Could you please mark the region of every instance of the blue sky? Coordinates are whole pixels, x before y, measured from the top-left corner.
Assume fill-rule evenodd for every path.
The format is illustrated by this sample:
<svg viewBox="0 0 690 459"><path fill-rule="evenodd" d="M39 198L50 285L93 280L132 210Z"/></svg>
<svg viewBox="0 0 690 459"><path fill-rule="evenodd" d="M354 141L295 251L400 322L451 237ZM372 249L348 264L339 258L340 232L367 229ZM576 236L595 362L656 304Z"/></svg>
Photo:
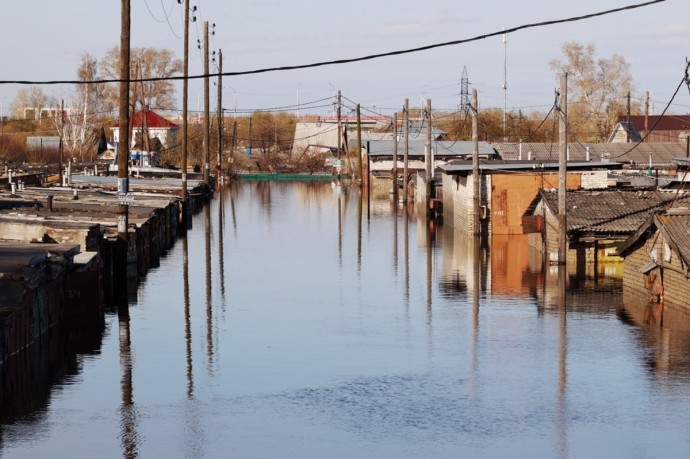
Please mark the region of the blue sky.
<svg viewBox="0 0 690 459"><path fill-rule="evenodd" d="M460 103L461 73L466 66L471 87L478 89L480 107L503 107L504 50L506 55L508 109L549 110L558 81L548 62L561 56L560 46L567 41L596 44L598 57L620 54L630 63L636 90L632 96L642 98L645 91L651 91L652 111L661 112L682 79L686 58L690 53L690 1L668 0L662 3L592 19L525 30L510 34L505 50L500 36L465 44L351 64L224 78L223 108L240 111L295 106L299 97L303 113L328 113L330 101L315 103L326 107L308 108L307 103L333 96L337 88L342 91L347 107L359 102L365 110L389 114L408 98L412 107L429 97L434 109L457 110ZM394 2L351 0L344 2L305 0L192 0L198 20L190 25L190 75L202 74L203 62L196 40L202 38L203 20L216 25L210 49L223 49L225 72L233 72L351 58L468 38L536 22L572 17L635 4L641 0L550 0L485 0L478 2L451 0L398 0ZM0 80L27 80L36 81L74 79L81 55L87 52L98 58L120 41L120 0L72 0L65 2L23 0L4 3L1 22L5 42L0 51ZM176 0L132 0L132 45L172 49L182 58L183 46L183 10ZM671 109L676 113L690 113L690 95L684 86ZM0 100L6 114L19 85L0 85ZM202 97L202 81L190 82L189 109L196 110ZM73 88L47 85L44 90L59 98L66 97ZM212 96L211 106L214 111L217 100Z"/></svg>

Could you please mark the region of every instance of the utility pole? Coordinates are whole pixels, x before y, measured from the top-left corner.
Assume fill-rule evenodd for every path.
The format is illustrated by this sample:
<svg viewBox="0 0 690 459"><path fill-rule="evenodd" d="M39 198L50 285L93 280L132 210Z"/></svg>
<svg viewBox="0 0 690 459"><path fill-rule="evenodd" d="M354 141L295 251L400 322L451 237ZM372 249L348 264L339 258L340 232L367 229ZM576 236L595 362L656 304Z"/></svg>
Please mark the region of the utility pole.
<svg viewBox="0 0 690 459"><path fill-rule="evenodd" d="M472 125L472 133L473 159L472 163L473 169L473 234L476 237L481 235L480 208L480 187L478 145L478 97L477 90L473 88L472 91L471 107Z"/></svg>
<svg viewBox="0 0 690 459"><path fill-rule="evenodd" d="M342 91L338 90L337 95L337 133L338 137L337 144L337 156L339 165L337 168L338 173L336 174L339 182L341 178L342 163L340 162L341 158L341 141L342 137L341 114L341 92Z"/></svg>
<svg viewBox="0 0 690 459"><path fill-rule="evenodd" d="M182 171L181 176L182 186L181 195L181 210L180 214L181 222L181 234L186 234L187 230L187 214L188 210L187 195L187 176L188 142L188 81L189 57L188 53L189 43L189 17L190 9L189 0L185 0L184 13L184 47L183 70L182 118L182 163L181 167Z"/></svg>
<svg viewBox="0 0 690 459"><path fill-rule="evenodd" d="M360 188L362 185L362 166L363 168L362 159L362 154L361 117L361 113L360 104L357 104L356 108L357 126L357 153L358 157L357 164L358 170L357 175L360 180Z"/></svg>
<svg viewBox="0 0 690 459"><path fill-rule="evenodd" d="M209 44L208 21L204 21L204 125L203 129L204 159L203 181L208 185L210 184L210 113L209 104L210 86L209 63Z"/></svg>
<svg viewBox="0 0 690 459"><path fill-rule="evenodd" d="M393 200L396 210L398 205L398 186L397 182L398 168L397 166L398 162L398 141L397 116L397 112L393 114L393 156L392 179Z"/></svg>
<svg viewBox="0 0 690 459"><path fill-rule="evenodd" d="M558 213L559 233L558 242L559 246L558 259L558 264L565 266L568 246L567 231L566 197L567 175L567 72L560 77L559 118L559 180L558 203Z"/></svg>
<svg viewBox="0 0 690 459"><path fill-rule="evenodd" d="M424 116L427 123L425 158L426 180L426 214L429 215L433 180L432 153L432 128L431 105L431 100L426 98L426 109L424 112Z"/></svg>
<svg viewBox="0 0 690 459"><path fill-rule="evenodd" d="M64 151L64 142L63 138L64 134L64 98L61 102L60 115L60 132L59 155L59 185L62 186L64 180L63 173Z"/></svg>
<svg viewBox="0 0 690 459"><path fill-rule="evenodd" d="M644 118L645 139L645 141L648 133L648 127L649 107L649 101L650 95L649 91L646 91L645 96L645 120Z"/></svg>
<svg viewBox="0 0 690 459"><path fill-rule="evenodd" d="M503 121L503 138L504 142L507 141L506 130L507 106L507 34L505 33L503 34L504 54L504 75L503 88L504 98Z"/></svg>
<svg viewBox="0 0 690 459"><path fill-rule="evenodd" d="M129 148L130 144L130 116L129 112L130 74L130 0L121 0L121 29L119 71L120 75L119 92L119 129L118 156L118 197L126 196L129 192L128 173ZM126 273L128 242L128 205L120 199L118 204L117 237L117 252L119 273L115 278L119 280L118 290L124 299L127 294Z"/></svg>
<svg viewBox="0 0 690 459"><path fill-rule="evenodd" d="M631 98L630 91L628 91L627 94L627 104L626 125L626 142L629 143L630 141L630 125L631 103Z"/></svg>
<svg viewBox="0 0 690 459"><path fill-rule="evenodd" d="M224 119L222 105L222 50L219 49L218 80L217 112L218 124L218 139L217 162L217 173L216 177L218 182L220 182L222 173L222 159L223 137Z"/></svg>
<svg viewBox="0 0 690 459"><path fill-rule="evenodd" d="M405 99L404 103L403 114L403 127L404 143L404 147L403 186L403 202L406 206L408 199L408 193L407 189L408 185L408 173L409 139L409 99Z"/></svg>

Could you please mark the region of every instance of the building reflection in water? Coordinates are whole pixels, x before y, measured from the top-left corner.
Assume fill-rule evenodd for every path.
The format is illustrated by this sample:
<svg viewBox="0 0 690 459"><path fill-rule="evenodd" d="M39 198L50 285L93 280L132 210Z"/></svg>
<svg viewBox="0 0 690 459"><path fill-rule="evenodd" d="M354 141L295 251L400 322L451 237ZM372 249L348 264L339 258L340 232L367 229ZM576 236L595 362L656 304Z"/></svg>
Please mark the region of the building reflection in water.
<svg viewBox="0 0 690 459"><path fill-rule="evenodd" d="M71 384L82 371L82 362L85 357L96 356L101 353L105 324L103 311L93 314L65 315L62 320L52 327L50 332L23 351L12 356L0 366L0 447L3 443L4 426L19 423L40 426L45 420L44 416L51 403L51 396L55 387Z"/></svg>
<svg viewBox="0 0 690 459"><path fill-rule="evenodd" d="M619 314L620 319L639 328L641 333L635 335L648 352L644 356L646 364L650 371L656 378L669 383L686 382L690 380L690 319L690 313L684 310L657 302L652 302L649 298L623 291L623 307Z"/></svg>

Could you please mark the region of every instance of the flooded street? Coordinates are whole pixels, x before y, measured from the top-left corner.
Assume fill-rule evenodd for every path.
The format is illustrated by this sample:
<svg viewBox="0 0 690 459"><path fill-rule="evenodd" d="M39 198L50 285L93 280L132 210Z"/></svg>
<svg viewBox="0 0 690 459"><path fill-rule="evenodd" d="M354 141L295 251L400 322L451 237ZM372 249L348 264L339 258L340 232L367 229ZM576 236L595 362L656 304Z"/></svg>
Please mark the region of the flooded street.
<svg viewBox="0 0 690 459"><path fill-rule="evenodd" d="M50 347L16 363L4 374L0 439L0 457L199 458L520 458L686 458L690 456L690 318L683 312L650 308L640 298L623 298L620 266L607 267L597 279L568 278L565 296L559 292L559 273L541 262L522 237L495 237L487 247L475 247L471 240L420 220L386 201L360 202L358 188L341 190L323 182L241 182L218 192L209 206L196 215L186 240L180 239L132 295L128 315L110 311L74 336L54 337Z"/></svg>

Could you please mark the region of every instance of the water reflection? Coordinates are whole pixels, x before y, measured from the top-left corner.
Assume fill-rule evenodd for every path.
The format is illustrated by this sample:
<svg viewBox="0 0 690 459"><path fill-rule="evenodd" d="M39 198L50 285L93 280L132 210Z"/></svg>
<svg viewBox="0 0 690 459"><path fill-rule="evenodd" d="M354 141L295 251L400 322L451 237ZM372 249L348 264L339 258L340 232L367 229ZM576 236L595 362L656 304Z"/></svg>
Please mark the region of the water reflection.
<svg viewBox="0 0 690 459"><path fill-rule="evenodd" d="M56 389L79 383L85 362L100 355L105 327L103 313L63 316L63 321L53 326L50 332L28 348L12 356L0 366L0 457L6 441L5 433L7 426L23 426L24 441L31 441L44 435L46 430L44 424ZM16 433L11 436L16 442Z"/></svg>
<svg viewBox="0 0 690 459"><path fill-rule="evenodd" d="M132 459L138 457L139 438L137 426L138 422L138 415L136 407L134 403L132 374L133 364L131 349L130 328L130 318L128 304L121 304L118 310L118 325L119 347L120 369L121 405L119 409L120 415L120 438L123 458L128 459Z"/></svg>
<svg viewBox="0 0 690 459"><path fill-rule="evenodd" d="M213 313L212 290L212 266L211 239L211 204L204 207L204 244L205 268L206 318L206 340L207 362L207 371L211 374L213 367L213 357L214 353L213 334Z"/></svg>
<svg viewBox="0 0 690 459"><path fill-rule="evenodd" d="M187 392L187 398L191 400L194 396L194 382L193 367L192 344L191 318L190 303L189 278L188 242L187 237L183 237L181 242L182 246L183 280L184 317L184 322L185 326L184 333L186 364Z"/></svg>
<svg viewBox="0 0 690 459"><path fill-rule="evenodd" d="M454 457L458 452L469 457L630 457L639 449L668 457L684 457L690 381L690 321L686 315L645 304L636 309L622 294L620 279L593 274L582 276L543 263L524 237L475 239L417 217L408 205L400 209L388 199L373 201L371 219L363 229L365 194L346 186L339 195L329 183L252 183L224 186L210 208L195 217L198 223L147 278L131 318L123 319L109 349L119 349L120 362L107 362L110 354L101 356L104 377L91 375L70 397L76 399L113 373L121 393L105 392L102 397L116 400L95 415L73 407L72 430L56 430L62 415L48 401L32 413L43 437L95 431L88 423L95 418L116 418L106 438L120 440L114 449L125 457L156 455L198 457ZM48 441L25 454L49 455ZM194 371L193 360L208 362L208 371ZM233 225L225 225L225 211L233 212ZM3 445L2 454L16 452Z"/></svg>
<svg viewBox="0 0 690 459"><path fill-rule="evenodd" d="M686 311L657 302L648 301L648 298L626 292L624 296L624 303L621 318L639 329L638 338L648 351L645 355L646 366L658 376L670 382L686 382L690 380L690 314Z"/></svg>

